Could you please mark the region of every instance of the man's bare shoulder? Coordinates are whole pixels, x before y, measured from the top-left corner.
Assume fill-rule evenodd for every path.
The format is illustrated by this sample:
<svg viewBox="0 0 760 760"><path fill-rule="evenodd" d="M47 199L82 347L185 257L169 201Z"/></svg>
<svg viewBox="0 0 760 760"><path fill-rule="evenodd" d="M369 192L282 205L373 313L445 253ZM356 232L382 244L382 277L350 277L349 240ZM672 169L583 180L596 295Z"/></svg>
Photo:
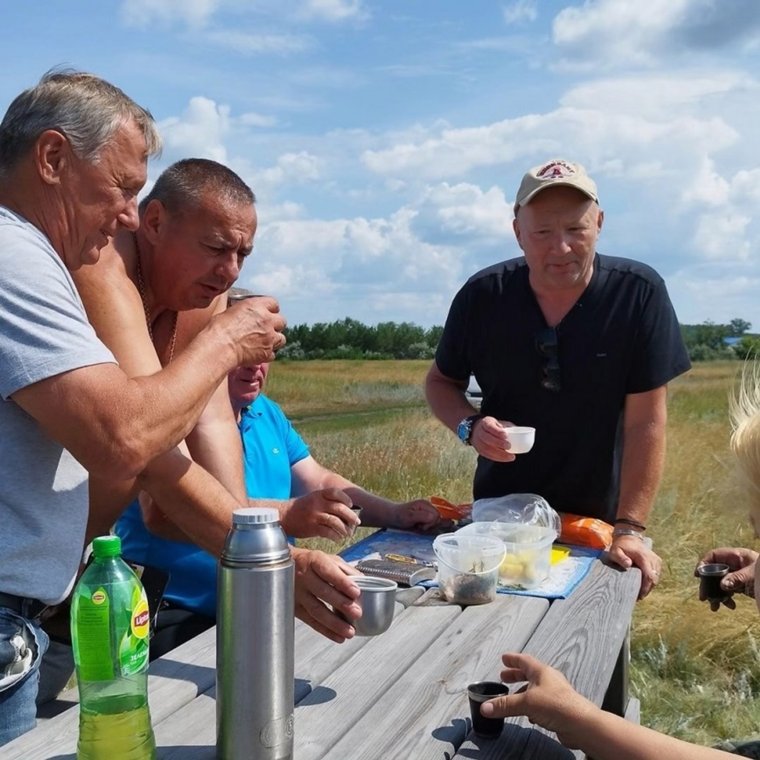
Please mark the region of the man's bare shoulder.
<svg viewBox="0 0 760 760"><path fill-rule="evenodd" d="M83 302L89 319L102 339L114 351L114 345L109 344L110 332L105 329L110 325L121 325L122 330L134 323L137 328L145 329L145 315L136 281L134 236L129 232L119 235L101 251L100 259L97 263L82 267L72 275Z"/></svg>
<svg viewBox="0 0 760 760"><path fill-rule="evenodd" d="M73 274L75 282L81 293L85 288L96 287L100 289L107 287L117 287L128 279L134 283L136 278L136 260L134 235L127 231L122 231L105 246L100 252L100 257L96 263L82 267Z"/></svg>

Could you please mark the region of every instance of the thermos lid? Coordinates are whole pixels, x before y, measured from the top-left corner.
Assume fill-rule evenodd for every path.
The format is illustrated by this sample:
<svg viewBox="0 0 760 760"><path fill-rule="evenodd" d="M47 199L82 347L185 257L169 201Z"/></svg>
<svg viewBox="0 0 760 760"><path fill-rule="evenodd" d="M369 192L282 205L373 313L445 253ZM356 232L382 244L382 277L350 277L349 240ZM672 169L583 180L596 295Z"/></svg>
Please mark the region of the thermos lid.
<svg viewBox="0 0 760 760"><path fill-rule="evenodd" d="M273 508L259 508L252 507L238 509L233 512L233 525L250 524L275 523L279 521L279 513L277 509Z"/></svg>
<svg viewBox="0 0 760 760"><path fill-rule="evenodd" d="M282 562L290 557L290 548L279 521L279 511L275 508L244 508L233 511L233 528L229 531L221 557L222 566L231 567L241 566L246 567L252 564L266 564Z"/></svg>

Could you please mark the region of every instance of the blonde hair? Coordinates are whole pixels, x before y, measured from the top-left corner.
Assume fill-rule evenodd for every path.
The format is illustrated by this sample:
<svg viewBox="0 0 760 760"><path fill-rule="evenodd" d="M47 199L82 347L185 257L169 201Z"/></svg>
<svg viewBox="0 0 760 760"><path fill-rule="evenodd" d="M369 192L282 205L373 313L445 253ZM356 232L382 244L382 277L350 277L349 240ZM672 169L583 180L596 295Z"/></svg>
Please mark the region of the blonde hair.
<svg viewBox="0 0 760 760"><path fill-rule="evenodd" d="M760 361L756 360L745 362L738 390L729 398L729 412L732 429L730 445L735 457L740 478L748 497L749 515L756 534L760 536Z"/></svg>

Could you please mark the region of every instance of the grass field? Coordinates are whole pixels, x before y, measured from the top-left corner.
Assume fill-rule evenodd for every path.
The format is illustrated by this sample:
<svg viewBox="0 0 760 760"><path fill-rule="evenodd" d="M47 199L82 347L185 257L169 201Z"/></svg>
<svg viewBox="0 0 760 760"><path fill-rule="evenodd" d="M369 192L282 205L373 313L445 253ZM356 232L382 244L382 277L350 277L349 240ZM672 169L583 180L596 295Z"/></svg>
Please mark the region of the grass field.
<svg viewBox="0 0 760 760"><path fill-rule="evenodd" d="M751 599L737 597L737 610L713 613L697 600L693 569L701 554L716 546L756 546L736 480L729 448L728 398L741 367L740 363L706 363L671 384L669 395L669 427L666 471L648 531L665 563L660 586L635 609L632 636L632 689L642 702L642 722L656 729L700 743L754 734L760 725L760 618ZM459 444L427 411L421 388L428 361L333 361L329 362L276 362L271 369L268 391L292 417L318 459L369 489L399 500L438 494L455 501L470 501L475 453Z"/></svg>

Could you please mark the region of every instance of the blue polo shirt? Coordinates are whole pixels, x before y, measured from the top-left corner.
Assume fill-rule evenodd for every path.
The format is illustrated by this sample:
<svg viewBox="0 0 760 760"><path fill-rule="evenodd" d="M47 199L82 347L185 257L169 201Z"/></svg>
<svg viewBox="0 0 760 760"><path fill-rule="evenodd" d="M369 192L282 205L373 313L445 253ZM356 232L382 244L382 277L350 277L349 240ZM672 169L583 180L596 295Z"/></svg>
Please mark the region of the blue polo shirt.
<svg viewBox="0 0 760 760"><path fill-rule="evenodd" d="M171 576L164 598L177 606L211 617L216 617L216 580L217 558L191 544L159 538L149 533L143 523L139 506L135 500L116 523L115 532L121 537L124 556L133 561L163 569ZM277 404L261 394L253 403L242 411L239 427L243 448L245 478L247 494L252 498L286 499L291 496L291 467L309 455L308 447Z"/></svg>

